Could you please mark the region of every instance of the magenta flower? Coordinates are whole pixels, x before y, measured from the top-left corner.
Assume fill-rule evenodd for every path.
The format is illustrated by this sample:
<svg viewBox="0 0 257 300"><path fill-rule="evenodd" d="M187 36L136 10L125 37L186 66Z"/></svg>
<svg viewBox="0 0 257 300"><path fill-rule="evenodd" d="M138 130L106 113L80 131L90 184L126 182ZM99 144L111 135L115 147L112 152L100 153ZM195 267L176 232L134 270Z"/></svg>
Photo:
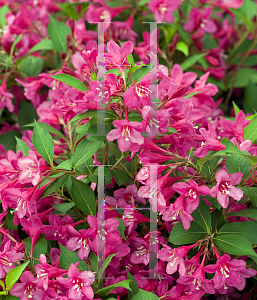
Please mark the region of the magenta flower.
<svg viewBox="0 0 257 300"><path fill-rule="evenodd" d="M177 84L178 85L182 85L189 86L196 80L197 76L197 74L193 72L187 72L183 74L183 71L180 65L176 64L175 64L172 69L171 76L170 76L173 83Z"/></svg>
<svg viewBox="0 0 257 300"><path fill-rule="evenodd" d="M211 189L206 186L198 186L198 184L194 181L190 180L188 183L180 182L173 184L172 189L179 193L179 194L183 194L187 198L186 207L186 212L191 213L198 207L199 203L199 193L203 195L208 195L210 194L210 190Z"/></svg>
<svg viewBox="0 0 257 300"><path fill-rule="evenodd" d="M149 8L151 12L155 13L154 14L155 21L160 22L165 21L170 23L174 22L174 18L172 14L172 12L179 8L181 1L179 0L151 0L148 5Z"/></svg>
<svg viewBox="0 0 257 300"><path fill-rule="evenodd" d="M66 245L67 249L71 251L75 251L75 250L79 249L78 254L79 259L83 260L84 259L89 256L91 242L90 239L95 237L95 232L96 231L91 228L87 230L82 229L78 231L74 229L74 227L70 225L68 227L69 232L74 236L70 238Z"/></svg>
<svg viewBox="0 0 257 300"><path fill-rule="evenodd" d="M129 239L131 242L132 247L136 249L136 250L132 252L130 259L131 263L135 264L139 264L142 263L146 266L149 262L149 243L148 243L141 238L137 237L133 237Z"/></svg>
<svg viewBox="0 0 257 300"><path fill-rule="evenodd" d="M15 267L14 264L24 257L24 253L18 253L14 251L9 251L11 241L10 240L5 244L4 249L1 253L0 251L0 277L1 279L5 277L5 274Z"/></svg>
<svg viewBox="0 0 257 300"><path fill-rule="evenodd" d="M192 216L186 211L186 199L184 195L180 195L175 201L173 204L170 204L171 218L171 219L175 221L176 220L182 221L183 226L186 230L190 228L190 222L194 220Z"/></svg>
<svg viewBox="0 0 257 300"><path fill-rule="evenodd" d="M240 188L236 188L234 185L238 184L242 179L244 173L238 172L231 174L230 174L226 171L222 169L221 169L217 171L215 175L215 179L217 183L217 185L211 188L210 193L211 197L217 197L217 199L220 204L223 208L227 208L227 207L229 203L229 196L238 201L243 197L243 192Z"/></svg>
<svg viewBox="0 0 257 300"><path fill-rule="evenodd" d="M244 271L246 268L246 262L242 260L235 259L231 260L231 258L228 254L224 254L221 258L219 255L215 265L208 265L204 267L205 271L208 273L215 273L214 277L213 278L214 286L217 290L218 289L222 288L226 283L226 286L232 286L236 287L240 282L239 272Z"/></svg>
<svg viewBox="0 0 257 300"><path fill-rule="evenodd" d="M126 57L133 52L133 48L134 46L132 42L130 41L123 43L121 47L116 43L113 41L109 41L107 44L107 49L108 53L104 53L104 61L108 66L112 68L114 67L118 69L122 74L122 69L127 66L129 67L129 65L127 62Z"/></svg>
<svg viewBox="0 0 257 300"><path fill-rule="evenodd" d="M202 147L197 148L195 152L194 153L196 157L201 158L205 157L208 152L208 151L212 150L214 151L218 151L226 149L226 146L219 141L217 139L217 135L215 131L217 126L218 121L217 119L213 122L215 123L209 123L208 125L209 131L207 132L208 131L204 128L200 128L199 130L205 140L205 142L202 141L201 146Z"/></svg>
<svg viewBox="0 0 257 300"><path fill-rule="evenodd" d="M26 271L21 275L20 279L22 283L18 283L14 284L14 285L10 291L10 294L17 297L20 297L21 300L42 300L44 295L44 291L40 289L37 288L37 284L38 280L36 277L35 279L33 275L30 271Z"/></svg>
<svg viewBox="0 0 257 300"><path fill-rule="evenodd" d="M226 136L228 136L232 135L237 138L240 143L241 143L245 140L243 139L244 131L244 127L246 127L250 122L250 120L246 120L246 118L244 112L241 110L240 110L237 115L235 119L235 121L227 120L225 118L220 120L220 124L224 130L223 134Z"/></svg>
<svg viewBox="0 0 257 300"><path fill-rule="evenodd" d="M19 219L23 218L28 212L30 216L33 212L35 212L36 207L36 202L42 193L42 189L36 189L36 187L35 187L27 189L9 188L5 190L4 197L7 202L9 207L14 209L15 214L14 217L14 221L15 225L19 225Z"/></svg>
<svg viewBox="0 0 257 300"><path fill-rule="evenodd" d="M21 184L30 183L30 182L35 186L37 185L41 177L41 166L44 165L44 161L41 157L38 161L36 154L31 150L28 151L29 156L27 157L23 157L18 159L17 162L18 167L22 170L18 178L18 180Z"/></svg>
<svg viewBox="0 0 257 300"><path fill-rule="evenodd" d="M0 87L0 109L4 109L6 106L10 112L13 112L14 110L14 106L11 99L13 98L13 95L11 93L7 92L6 82L7 80L7 76L3 81Z"/></svg>
<svg viewBox="0 0 257 300"><path fill-rule="evenodd" d="M126 119L122 119L124 120L117 120L113 121L113 125L118 128L110 131L107 136L107 140L109 141L113 141L116 139L118 140L118 144L119 148L122 152L124 152L128 150L132 151L132 147L136 148L137 150L132 152L136 152L141 148L140 146L144 143L144 139L142 135L141 134L145 129L143 125L141 123L137 122L130 122Z"/></svg>
<svg viewBox="0 0 257 300"><path fill-rule="evenodd" d="M205 32L209 33L213 33L216 32L217 28L216 24L211 20L210 19L212 12L212 8L210 7L204 7L203 12L198 8L193 8L190 12L190 19L184 26L185 31L190 32L194 32L198 30L198 34L197 37L202 37L205 33Z"/></svg>
<svg viewBox="0 0 257 300"><path fill-rule="evenodd" d="M69 288L67 295L69 299L80 300L85 296L90 300L94 298L94 292L90 285L95 281L95 274L92 272L88 271L84 271L80 273L77 269L79 262L74 265L72 262L71 264L68 271L68 278L57 277L57 281L64 285L65 287Z"/></svg>
<svg viewBox="0 0 257 300"><path fill-rule="evenodd" d="M168 261L168 263L166 269L167 274L172 274L176 272L179 267L179 272L180 276L184 276L184 275L186 271L183 257L187 254L183 253L183 255L180 250L174 249L165 244L164 244L162 249L160 251L159 250L157 255L160 260L164 261Z"/></svg>

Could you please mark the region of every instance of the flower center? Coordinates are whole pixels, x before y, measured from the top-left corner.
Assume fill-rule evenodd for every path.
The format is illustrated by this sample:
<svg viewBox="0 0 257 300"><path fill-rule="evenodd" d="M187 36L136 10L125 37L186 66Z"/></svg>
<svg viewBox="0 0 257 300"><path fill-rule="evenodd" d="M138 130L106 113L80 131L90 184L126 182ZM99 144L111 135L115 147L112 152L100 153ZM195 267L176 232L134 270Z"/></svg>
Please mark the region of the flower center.
<svg viewBox="0 0 257 300"><path fill-rule="evenodd" d="M0 258L0 264L8 266L12 266L13 265L9 259L4 255L3 254Z"/></svg>
<svg viewBox="0 0 257 300"><path fill-rule="evenodd" d="M160 4L158 8L158 9L162 15L163 14L165 13L167 9L167 5L165 4Z"/></svg>
<svg viewBox="0 0 257 300"><path fill-rule="evenodd" d="M144 246L140 246L137 251L136 255L138 258L138 256L146 254L148 252L148 248L147 250Z"/></svg>
<svg viewBox="0 0 257 300"><path fill-rule="evenodd" d="M225 182L221 182L219 185L219 189L223 195L228 194L226 195L230 194L229 189L230 187L227 181Z"/></svg>
<svg viewBox="0 0 257 300"><path fill-rule="evenodd" d="M34 288L34 284L32 283L28 283L28 284L24 292L24 294L27 294L27 297L31 299L32 297L33 299L33 294L35 289Z"/></svg>
<svg viewBox="0 0 257 300"><path fill-rule="evenodd" d="M122 135L123 136L125 137L125 141L129 141L131 135L130 132L129 126L125 125L123 128Z"/></svg>
<svg viewBox="0 0 257 300"><path fill-rule="evenodd" d="M191 188L188 192L187 195L189 197L195 199L197 198L196 191L195 190Z"/></svg>
<svg viewBox="0 0 257 300"><path fill-rule="evenodd" d="M137 85L135 89L136 93L139 97L144 97L142 98L149 96L150 90L150 89L146 87L141 85L142 86Z"/></svg>
<svg viewBox="0 0 257 300"><path fill-rule="evenodd" d="M222 275L224 275L225 278L228 278L229 276L228 272L229 273L230 272L229 269L228 269L226 264L221 264L220 267L220 271Z"/></svg>
<svg viewBox="0 0 257 300"><path fill-rule="evenodd" d="M84 284L79 278L77 278L73 280L72 283L74 284L73 289L77 289L76 290L78 293L82 288L83 290Z"/></svg>

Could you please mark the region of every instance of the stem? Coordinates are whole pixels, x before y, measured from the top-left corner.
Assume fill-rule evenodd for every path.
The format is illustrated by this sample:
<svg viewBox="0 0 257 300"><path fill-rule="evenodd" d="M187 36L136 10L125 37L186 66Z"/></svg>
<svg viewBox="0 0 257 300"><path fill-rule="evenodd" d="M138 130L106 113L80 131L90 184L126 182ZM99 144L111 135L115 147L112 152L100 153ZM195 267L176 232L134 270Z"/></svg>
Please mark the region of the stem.
<svg viewBox="0 0 257 300"><path fill-rule="evenodd" d="M108 153L109 147L109 145L106 145L103 159L103 165L105 165L107 160Z"/></svg>
<svg viewBox="0 0 257 300"><path fill-rule="evenodd" d="M113 167L109 169L112 170L121 162L124 157L123 154L116 162L113 166Z"/></svg>
<svg viewBox="0 0 257 300"><path fill-rule="evenodd" d="M223 105L223 111L227 110L226 109L233 92L237 77L239 69L240 69L243 64L254 48L257 42L257 41L256 37L255 39L251 46L246 53L237 66L235 71L234 73L234 77L228 94Z"/></svg>

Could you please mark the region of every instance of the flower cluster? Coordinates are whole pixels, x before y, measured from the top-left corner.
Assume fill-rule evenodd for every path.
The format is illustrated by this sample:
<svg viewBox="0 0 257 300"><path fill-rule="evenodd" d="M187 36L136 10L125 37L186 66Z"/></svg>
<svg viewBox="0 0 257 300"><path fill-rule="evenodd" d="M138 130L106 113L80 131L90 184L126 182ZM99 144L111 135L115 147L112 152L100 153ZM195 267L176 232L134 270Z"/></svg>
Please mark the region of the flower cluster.
<svg viewBox="0 0 257 300"><path fill-rule="evenodd" d="M252 1L205 0L185 2L178 0L105 1L101 0L83 1L0 1L1 50L0 55L0 115L1 119L0 140L0 196L1 200L0 231L2 237L0 245L0 295L11 295L22 299L53 300L132 299L139 296L148 299L208 299L209 295L216 299L254 299L257 290L256 211L257 119L252 102L255 98L257 25L256 18L251 11L256 11L256 3ZM156 27L147 32L145 22L154 22ZM244 104L239 103L244 96Z"/></svg>

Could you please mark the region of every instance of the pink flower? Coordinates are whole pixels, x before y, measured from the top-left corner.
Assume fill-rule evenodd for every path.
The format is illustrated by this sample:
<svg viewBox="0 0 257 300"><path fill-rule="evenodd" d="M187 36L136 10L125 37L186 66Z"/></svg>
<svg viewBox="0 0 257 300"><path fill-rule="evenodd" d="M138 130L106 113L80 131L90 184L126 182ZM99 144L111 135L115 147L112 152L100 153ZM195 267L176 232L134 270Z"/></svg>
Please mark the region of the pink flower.
<svg viewBox="0 0 257 300"><path fill-rule="evenodd" d="M203 12L198 8L193 8L190 12L190 19L184 26L185 31L191 32L199 30L198 31L199 36L202 37L205 33L205 32L209 33L213 33L216 32L217 28L216 24L211 20L210 19L212 12L212 8L210 7L204 7Z"/></svg>
<svg viewBox="0 0 257 300"><path fill-rule="evenodd" d="M0 87L0 109L4 109L6 106L10 112L13 112L14 110L14 106L11 99L13 98L13 95L11 93L7 92L7 89L6 84L7 78L5 78L2 83Z"/></svg>
<svg viewBox="0 0 257 300"><path fill-rule="evenodd" d="M221 169L217 171L215 175L215 179L217 183L217 185L211 188L210 193L211 197L217 197L217 199L220 204L223 208L227 208L227 207L229 203L229 196L238 201L243 197L243 192L240 188L236 188L234 185L238 184L242 179L244 173L238 172L231 174L230 174L226 171L222 169Z"/></svg>
<svg viewBox="0 0 257 300"><path fill-rule="evenodd" d="M240 143L241 143L245 140L243 139L244 131L244 127L246 127L250 122L250 120L246 120L246 118L244 112L241 110L240 110L237 115L235 119L235 121L227 120L225 118L220 120L220 124L224 130L226 132L222 133L226 136L228 136L232 135L237 138Z"/></svg>
<svg viewBox="0 0 257 300"><path fill-rule="evenodd" d="M187 254L182 252L185 252L183 251L182 251L178 248L173 249L167 245L164 244L162 249L160 251L159 250L157 255L160 260L164 261L168 261L168 263L166 269L167 274L172 274L176 272L179 267L179 272L180 276L184 276L184 275L186 271L183 257Z"/></svg>
<svg viewBox="0 0 257 300"><path fill-rule="evenodd" d="M94 292L90 285L95 281L95 274L92 272L88 271L84 271L80 273L77 269L79 262L74 265L72 262L71 264L68 271L68 278L57 277L57 281L64 285L65 287L69 288L67 295L70 299L79 300L80 300L85 296L90 300L94 298Z"/></svg>
<svg viewBox="0 0 257 300"><path fill-rule="evenodd" d="M23 157L18 159L17 162L18 167L22 170L18 178L18 180L21 184L30 183L30 182L35 186L37 185L41 177L41 166L44 165L44 161L41 157L38 161L36 154L31 150L28 151L29 156L27 157Z"/></svg>
<svg viewBox="0 0 257 300"><path fill-rule="evenodd" d="M122 74L122 69L127 66L129 66L129 65L126 60L127 55L131 54L133 52L133 48L134 46L132 42L128 41L122 44L121 48L113 41L109 41L107 44L107 49L108 53L104 53L104 61L108 66L112 68L114 67L118 69Z"/></svg>
<svg viewBox="0 0 257 300"><path fill-rule="evenodd" d="M12 251L9 250L11 241L10 240L5 244L4 249L1 253L0 251L0 277L1 279L5 277L5 274L15 267L14 263L16 263L21 259L24 257L24 253L17 253L17 252L12 250Z"/></svg>
<svg viewBox="0 0 257 300"><path fill-rule="evenodd" d="M197 74L193 72L187 72L183 74L183 71L179 64L175 64L172 69L171 76L171 78L172 82L178 85L182 85L189 86L196 80L197 76Z"/></svg>
<svg viewBox="0 0 257 300"><path fill-rule="evenodd" d="M21 275L20 279L22 283L18 283L14 284L14 285L10 291L10 294L17 297L20 297L21 300L39 300L43 299L44 294L43 290L37 288L37 283L38 281L30 271L26 271Z"/></svg>
<svg viewBox="0 0 257 300"><path fill-rule="evenodd" d="M170 204L170 208L172 219L173 220L181 220L183 225L183 226L186 230L190 228L190 222L194 220L192 216L186 210L186 199L184 195L180 195L175 201L173 204Z"/></svg>
<svg viewBox="0 0 257 300"><path fill-rule="evenodd" d="M228 254L224 254L221 258L219 255L215 265L208 265L204 267L205 271L208 273L215 273L215 274L213 278L214 286L217 290L223 287L226 282L226 286L234 286L234 287L238 285L240 281L239 273L237 272L240 272L246 269L246 262L242 260L235 259L231 260L231 258Z"/></svg>
<svg viewBox="0 0 257 300"><path fill-rule="evenodd" d="M205 140L206 141L201 143L201 147L197 148L195 152L194 153L196 157L201 158L205 157L209 150L217 151L226 149L226 146L219 141L217 139L217 135L215 131L217 126L218 121L217 119L213 122L215 123L209 123L208 125L209 131L207 132L208 131L204 128L200 128L199 130Z"/></svg>
<svg viewBox="0 0 257 300"><path fill-rule="evenodd" d="M116 139L118 140L118 144L119 148L122 152L124 152L128 150L132 151L132 147L136 148L137 150L132 152L136 152L141 148L140 146L144 143L144 139L140 132L143 132L145 129L143 125L141 123L137 122L130 122L126 119L122 119L124 120L117 120L113 121L113 125L119 129L115 129L111 130L107 136L107 140L109 141L113 141Z"/></svg>
<svg viewBox="0 0 257 300"><path fill-rule="evenodd" d="M90 244L92 243L90 240L91 236L93 239L95 236L95 231L91 228L87 230L82 229L78 231L74 229L74 227L70 225L68 227L69 232L74 236L70 238L66 245L67 249L71 251L75 251L75 250L79 249L78 254L79 259L83 260L84 259L89 256L90 248Z"/></svg>
<svg viewBox="0 0 257 300"><path fill-rule="evenodd" d="M199 193L203 195L209 195L211 189L206 186L198 186L198 184L194 181L190 180L188 183L180 182L173 184L172 189L173 189L180 194L184 194L187 199L186 209L188 213L191 213L198 207L199 203Z"/></svg>
<svg viewBox="0 0 257 300"><path fill-rule="evenodd" d="M174 18L172 14L172 12L179 8L181 1L179 0L151 0L148 5L149 8L151 12L155 13L154 14L155 21L160 22L165 21L170 23L174 22Z"/></svg>

